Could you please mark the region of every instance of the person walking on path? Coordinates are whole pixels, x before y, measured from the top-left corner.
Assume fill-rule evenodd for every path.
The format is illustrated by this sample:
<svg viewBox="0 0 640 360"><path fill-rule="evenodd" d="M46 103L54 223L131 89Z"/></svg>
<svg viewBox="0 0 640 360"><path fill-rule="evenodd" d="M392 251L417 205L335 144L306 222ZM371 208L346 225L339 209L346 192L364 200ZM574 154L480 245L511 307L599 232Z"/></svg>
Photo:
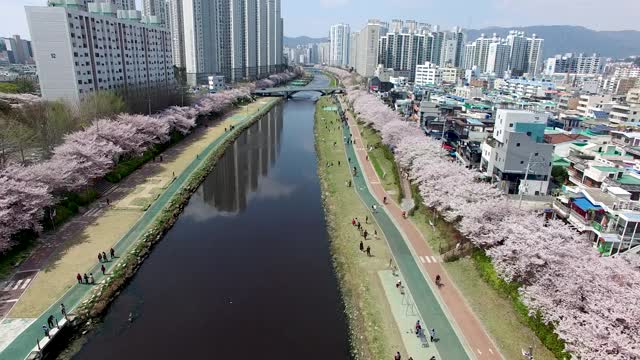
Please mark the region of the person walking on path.
<svg viewBox="0 0 640 360"><path fill-rule="evenodd" d="M364 251L364 245L362 240L361 239L359 247L361 252Z"/></svg>
<svg viewBox="0 0 640 360"><path fill-rule="evenodd" d="M84 277L84 281L87 285L89 283L89 279L87 274L85 272Z"/></svg>
<svg viewBox="0 0 640 360"><path fill-rule="evenodd" d="M368 224L368 214L365 218L365 224Z"/></svg>
<svg viewBox="0 0 640 360"><path fill-rule="evenodd" d="M48 327L51 329L52 328L55 326L54 321L54 316L52 315L50 315L47 320Z"/></svg>
<svg viewBox="0 0 640 360"><path fill-rule="evenodd" d="M369 256L370 258L371 254L371 250L370 246L367 246L366 250L367 256Z"/></svg>
<svg viewBox="0 0 640 360"><path fill-rule="evenodd" d="M396 352L395 357L394 355L394 360L401 360L401 356L400 352Z"/></svg>
<svg viewBox="0 0 640 360"><path fill-rule="evenodd" d="M436 333L434 328L433 327L430 331L430 341L433 342L436 338Z"/></svg>
<svg viewBox="0 0 640 360"><path fill-rule="evenodd" d="M102 256L105 262L109 261L108 260L107 256L105 252L102 252Z"/></svg>
<svg viewBox="0 0 640 360"><path fill-rule="evenodd" d="M45 336L49 338L50 338L49 331L49 329L46 324L45 326L44 323L42 326L44 333Z"/></svg>
<svg viewBox="0 0 640 360"><path fill-rule="evenodd" d="M375 213L377 212L377 208L375 204L374 204L370 207L372 207L372 213L376 214Z"/></svg>
<svg viewBox="0 0 640 360"><path fill-rule="evenodd" d="M112 259L115 258L115 250L112 248L110 248L110 255Z"/></svg>
<svg viewBox="0 0 640 360"><path fill-rule="evenodd" d="M82 284L82 277L80 273L78 273L76 277L79 284Z"/></svg>
<svg viewBox="0 0 640 360"><path fill-rule="evenodd" d="M368 233L367 230L364 230L363 235L364 239L367 240Z"/></svg>
<svg viewBox="0 0 640 360"><path fill-rule="evenodd" d="M352 218L352 225L355 226L356 226L356 223L355 218Z"/></svg>
<svg viewBox="0 0 640 360"><path fill-rule="evenodd" d="M387 204L387 198L385 195L383 198L383 204Z"/></svg>
<svg viewBox="0 0 640 360"><path fill-rule="evenodd" d="M65 318L67 314L65 306L62 302L60 305L61 311L61 313Z"/></svg>
<svg viewBox="0 0 640 360"><path fill-rule="evenodd" d="M91 273L90 272L89 279L90 284L95 284L95 280L93 274Z"/></svg>
<svg viewBox="0 0 640 360"><path fill-rule="evenodd" d="M98 255L98 259L100 263L102 263L103 259L102 255L99 251Z"/></svg>
<svg viewBox="0 0 640 360"><path fill-rule="evenodd" d="M106 266L105 268L104 263L101 267L101 270L103 274L104 276L106 272Z"/></svg>

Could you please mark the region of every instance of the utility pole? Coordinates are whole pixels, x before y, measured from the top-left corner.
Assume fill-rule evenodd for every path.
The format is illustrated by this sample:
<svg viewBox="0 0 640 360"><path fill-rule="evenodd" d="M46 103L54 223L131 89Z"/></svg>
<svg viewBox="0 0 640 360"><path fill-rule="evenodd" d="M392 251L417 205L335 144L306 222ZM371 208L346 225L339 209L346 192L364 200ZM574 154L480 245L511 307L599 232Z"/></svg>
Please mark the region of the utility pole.
<svg viewBox="0 0 640 360"><path fill-rule="evenodd" d="M528 160L524 178L523 181L519 187L519 203L518 207L520 210L522 202L524 193L524 191L528 188L527 184L529 172L530 172L532 167L537 165L544 164L545 160L543 157L542 160L538 161L533 161L533 157L534 155L535 154L531 153Z"/></svg>

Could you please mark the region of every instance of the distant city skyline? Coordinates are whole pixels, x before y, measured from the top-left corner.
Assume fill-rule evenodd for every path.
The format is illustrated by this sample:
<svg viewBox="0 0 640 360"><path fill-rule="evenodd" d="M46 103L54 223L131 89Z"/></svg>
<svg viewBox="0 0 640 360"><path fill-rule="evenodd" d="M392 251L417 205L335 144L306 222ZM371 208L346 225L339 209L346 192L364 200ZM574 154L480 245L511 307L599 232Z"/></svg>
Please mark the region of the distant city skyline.
<svg viewBox="0 0 640 360"><path fill-rule="evenodd" d="M383 20L391 20L392 18L413 19L439 25L447 29L457 25L467 29L476 29L493 26L570 25L582 26L595 30L640 30L640 24L633 18L638 9L637 0L612 0L605 2L585 2L581 0L558 1L554 0L520 1L512 0L464 0L453 9L451 3L431 0L404 0L400 2L383 0L320 0L314 5L307 1L284 0L282 6L282 16L287 20L284 30L286 36L298 36L327 37L331 25L342 22L356 29L362 27L368 18L379 18ZM24 8L27 5L46 5L46 0L4 0L2 16L0 23L0 36L9 36L17 34L26 39L30 39ZM142 11L141 0L136 0L137 8Z"/></svg>

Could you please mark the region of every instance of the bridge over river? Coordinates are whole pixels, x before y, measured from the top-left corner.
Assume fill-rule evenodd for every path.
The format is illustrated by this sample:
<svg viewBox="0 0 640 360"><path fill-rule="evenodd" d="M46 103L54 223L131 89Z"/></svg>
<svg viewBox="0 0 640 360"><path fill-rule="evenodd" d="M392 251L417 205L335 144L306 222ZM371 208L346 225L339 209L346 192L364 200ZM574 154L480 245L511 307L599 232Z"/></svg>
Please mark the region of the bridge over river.
<svg viewBox="0 0 640 360"><path fill-rule="evenodd" d="M292 86L278 87L257 89L253 91L253 94L259 96L279 96L290 97L298 92L307 91L317 92L323 95L329 95L339 93L344 93L345 89L341 87L323 86L315 86L311 85L302 87L298 86Z"/></svg>

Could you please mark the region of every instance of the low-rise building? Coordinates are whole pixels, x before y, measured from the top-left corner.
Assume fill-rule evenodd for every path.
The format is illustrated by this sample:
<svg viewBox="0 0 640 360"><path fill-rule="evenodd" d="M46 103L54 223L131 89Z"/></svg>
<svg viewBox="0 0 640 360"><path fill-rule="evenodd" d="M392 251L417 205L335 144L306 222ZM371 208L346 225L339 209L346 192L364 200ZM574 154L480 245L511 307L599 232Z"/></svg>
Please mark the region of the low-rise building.
<svg viewBox="0 0 640 360"><path fill-rule="evenodd" d="M442 83L442 71L439 66L433 63L427 62L423 64L416 66L415 80L415 84L421 86L434 85L438 85Z"/></svg>
<svg viewBox="0 0 640 360"><path fill-rule="evenodd" d="M482 145L482 152L481 169L496 182L503 191L510 194L521 193L528 195L542 195L547 194L553 154L553 145L544 143L544 132L547 121L547 115L540 113L522 110L498 109L493 132L493 136L484 141Z"/></svg>
<svg viewBox="0 0 640 360"><path fill-rule="evenodd" d="M593 115L593 111L606 111L607 107L609 110L613 106L612 99L610 95L581 95L579 99L577 110L581 116L590 117Z"/></svg>
<svg viewBox="0 0 640 360"><path fill-rule="evenodd" d="M470 86L457 86L455 89L455 95L466 99L481 98L483 95L483 89L481 88Z"/></svg>

